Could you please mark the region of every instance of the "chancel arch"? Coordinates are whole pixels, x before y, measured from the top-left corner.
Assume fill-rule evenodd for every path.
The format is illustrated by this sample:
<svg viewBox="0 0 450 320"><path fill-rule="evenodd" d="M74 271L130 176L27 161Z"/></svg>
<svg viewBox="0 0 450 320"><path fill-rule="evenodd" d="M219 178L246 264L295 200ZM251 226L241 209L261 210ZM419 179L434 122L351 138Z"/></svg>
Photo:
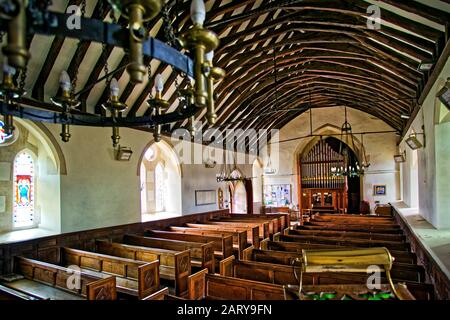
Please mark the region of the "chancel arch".
<svg viewBox="0 0 450 320"><path fill-rule="evenodd" d="M152 144L146 148L141 158L139 170L140 177L141 213L142 221L146 221L171 217L181 215L182 211L181 188L181 168L177 156L169 144L164 141Z"/></svg>

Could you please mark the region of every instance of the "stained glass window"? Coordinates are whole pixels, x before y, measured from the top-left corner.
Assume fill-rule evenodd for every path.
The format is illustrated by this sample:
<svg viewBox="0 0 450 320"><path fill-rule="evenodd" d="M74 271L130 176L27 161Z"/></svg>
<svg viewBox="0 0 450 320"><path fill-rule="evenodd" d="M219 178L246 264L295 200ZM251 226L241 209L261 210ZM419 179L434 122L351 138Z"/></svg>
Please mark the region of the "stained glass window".
<svg viewBox="0 0 450 320"><path fill-rule="evenodd" d="M34 179L35 175L33 158L29 152L23 151L17 155L14 161L14 193L13 216L13 226L16 228L33 226L34 222Z"/></svg>
<svg viewBox="0 0 450 320"><path fill-rule="evenodd" d="M157 212L160 212L165 210L165 203L164 192L165 188L164 175L164 170L161 164L159 163L158 163L155 169L155 203L155 208Z"/></svg>

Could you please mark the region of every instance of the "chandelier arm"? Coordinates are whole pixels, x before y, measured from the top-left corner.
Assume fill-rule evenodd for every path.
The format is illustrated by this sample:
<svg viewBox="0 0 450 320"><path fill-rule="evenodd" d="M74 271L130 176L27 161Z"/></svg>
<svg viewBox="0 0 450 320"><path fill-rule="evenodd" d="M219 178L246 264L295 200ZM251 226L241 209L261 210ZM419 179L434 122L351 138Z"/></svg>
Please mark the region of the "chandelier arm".
<svg viewBox="0 0 450 320"><path fill-rule="evenodd" d="M36 34L61 37L62 38L70 38L87 41L107 44L115 47L128 48L129 44L128 37L129 33L129 29L118 24L114 23L108 23L98 19L80 17L82 27L82 31L76 29L71 30L66 27L66 22L70 19L71 15L52 11L47 11L48 15L48 19L43 20L41 24L27 24L27 35L31 36ZM143 52L144 56L157 59L170 65L180 72L183 72L194 78L193 60L188 56L171 47L163 42L154 38L150 37L143 41ZM7 31L7 23L0 23L0 31ZM0 16L1 21L7 20Z"/></svg>

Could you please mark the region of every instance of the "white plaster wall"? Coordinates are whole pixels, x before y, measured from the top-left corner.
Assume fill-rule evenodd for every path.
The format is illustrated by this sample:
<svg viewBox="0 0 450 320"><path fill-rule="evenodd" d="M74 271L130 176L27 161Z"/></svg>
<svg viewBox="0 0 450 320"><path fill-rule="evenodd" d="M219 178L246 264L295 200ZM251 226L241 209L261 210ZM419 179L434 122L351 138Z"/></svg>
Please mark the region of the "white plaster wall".
<svg viewBox="0 0 450 320"><path fill-rule="evenodd" d="M132 148L133 154L130 161L123 162L114 160L114 156L111 139L111 129L74 126L70 128L72 137L68 143L63 143L60 139L59 134L61 129L59 125L46 125L57 140L66 158L67 175L61 177L61 232L68 232L137 222L141 222L140 176L139 178L140 166L139 159L144 150L153 140L151 133L125 128L120 129L121 139L119 144ZM190 214L219 209L217 205L195 206L195 190L217 190L220 186L224 191L224 198L229 200L226 184L217 184L216 175L220 169L220 165L208 170L204 165L188 164L181 164L182 178L181 188L182 196L182 214ZM242 172L249 177L253 174L251 165L238 165Z"/></svg>
<svg viewBox="0 0 450 320"><path fill-rule="evenodd" d="M448 194L450 184L448 169L449 164L448 160L450 156L450 133L448 123L448 111L440 102L436 97L438 91L442 88L446 81L450 76L450 59L449 59L429 94L422 105L422 108L414 120L405 138L400 144L400 151L406 150L407 157L402 169L403 195L403 199L411 201L407 192L412 193L411 189L406 185L410 182L407 171L412 168L412 154L410 149L404 141L412 132L420 133L425 131L425 147L418 150L418 175L419 213L436 228L450 228L450 218ZM417 138L422 141L422 135Z"/></svg>
<svg viewBox="0 0 450 320"><path fill-rule="evenodd" d="M399 169L396 165L393 156L398 153L397 148L397 137L394 132L374 135L364 135L364 144L366 153L370 158L371 165L364 176L362 197L371 203L373 209L376 200L382 203L394 202L400 198L400 179ZM286 142L282 141L307 136L310 132L309 112L306 112L285 126L280 132L279 156L278 163L273 160L277 157L272 156L272 161L278 169L277 175L265 175L263 184L291 184L293 204L298 204L298 178L297 159L298 155L314 138L307 138ZM344 121L344 107L313 109L312 120L313 124L312 129L313 134L321 134L325 137L331 133L340 133L340 128ZM382 121L363 112L348 108L348 118L354 133L373 131L394 131L391 127ZM385 184L387 188L387 195L382 197L373 197L373 188L374 184ZM361 136L357 135L355 142L358 146Z"/></svg>

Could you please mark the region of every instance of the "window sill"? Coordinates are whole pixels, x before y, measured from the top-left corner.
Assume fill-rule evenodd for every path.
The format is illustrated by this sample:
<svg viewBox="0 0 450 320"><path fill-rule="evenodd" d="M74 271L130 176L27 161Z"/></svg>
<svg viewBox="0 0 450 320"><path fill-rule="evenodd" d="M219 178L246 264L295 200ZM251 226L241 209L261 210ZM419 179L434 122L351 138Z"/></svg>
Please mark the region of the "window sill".
<svg viewBox="0 0 450 320"><path fill-rule="evenodd" d="M142 214L141 218L141 222L146 222L158 220L171 218L180 216L180 214L177 214L169 212L159 212L155 213L146 213Z"/></svg>
<svg viewBox="0 0 450 320"><path fill-rule="evenodd" d="M30 228L32 229L17 230L0 233L0 244L4 244L13 242L24 241L58 234L58 233L53 231L41 228Z"/></svg>

